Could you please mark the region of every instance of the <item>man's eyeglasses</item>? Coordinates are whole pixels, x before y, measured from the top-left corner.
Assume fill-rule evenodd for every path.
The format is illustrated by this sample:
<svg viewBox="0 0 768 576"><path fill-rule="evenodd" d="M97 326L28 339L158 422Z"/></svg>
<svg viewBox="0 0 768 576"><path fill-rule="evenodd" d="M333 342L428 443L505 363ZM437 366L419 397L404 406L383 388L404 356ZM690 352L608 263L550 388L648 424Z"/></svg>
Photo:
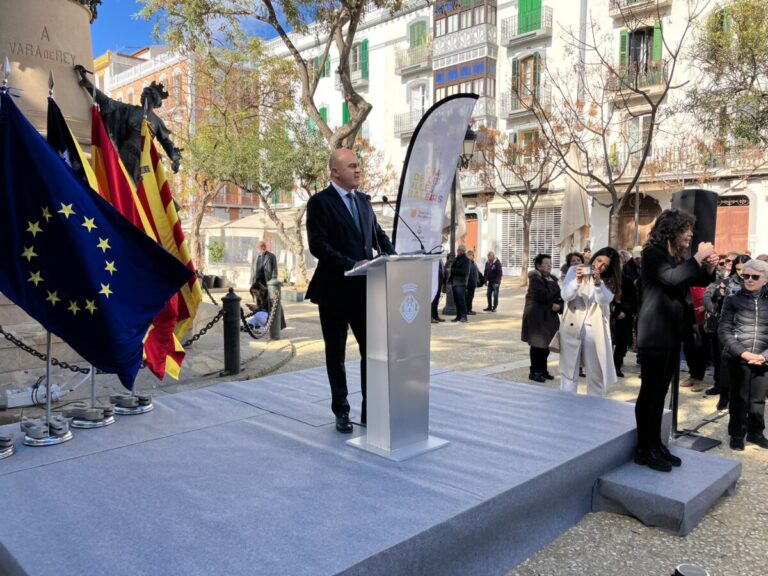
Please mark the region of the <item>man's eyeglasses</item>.
<svg viewBox="0 0 768 576"><path fill-rule="evenodd" d="M733 259L727 259L729 258L725 259L725 261L726 263L733 262Z"/></svg>
<svg viewBox="0 0 768 576"><path fill-rule="evenodd" d="M758 274L743 274L743 278L744 280L748 280L759 281L762 277L762 275Z"/></svg>
<svg viewBox="0 0 768 576"><path fill-rule="evenodd" d="M719 261L718 264L718 266L723 266L725 265L725 261Z"/></svg>

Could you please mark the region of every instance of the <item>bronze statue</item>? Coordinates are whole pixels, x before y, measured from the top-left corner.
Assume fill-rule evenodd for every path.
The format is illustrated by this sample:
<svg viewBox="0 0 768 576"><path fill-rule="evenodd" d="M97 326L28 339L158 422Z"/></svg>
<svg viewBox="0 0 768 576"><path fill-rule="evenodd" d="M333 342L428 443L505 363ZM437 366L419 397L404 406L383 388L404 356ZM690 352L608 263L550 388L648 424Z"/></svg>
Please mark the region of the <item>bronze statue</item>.
<svg viewBox="0 0 768 576"><path fill-rule="evenodd" d="M172 169L174 173L178 172L181 160L181 149L176 147L170 138L171 134L161 118L156 115L153 110L162 106L162 101L169 96L163 85L154 81L141 92L141 106L119 102L107 96L93 85L86 76L87 71L82 65L76 65L75 70L79 76L79 85L88 90L90 94L95 94L95 101L99 105L101 118L109 135L116 147L119 155L129 173L137 185L140 177L140 145L141 121L146 117L153 135L159 142L172 162Z"/></svg>

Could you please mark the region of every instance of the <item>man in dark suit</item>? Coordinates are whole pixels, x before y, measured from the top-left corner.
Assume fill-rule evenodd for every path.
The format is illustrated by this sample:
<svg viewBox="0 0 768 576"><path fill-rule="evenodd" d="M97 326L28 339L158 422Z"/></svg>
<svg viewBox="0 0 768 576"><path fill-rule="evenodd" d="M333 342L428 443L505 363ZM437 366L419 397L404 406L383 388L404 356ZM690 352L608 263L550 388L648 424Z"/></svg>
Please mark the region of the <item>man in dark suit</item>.
<svg viewBox="0 0 768 576"><path fill-rule="evenodd" d="M306 225L310 252L318 259L318 264L307 290L307 298L318 305L322 332L325 345L326 365L332 396L332 410L336 417L336 429L343 433L351 433L346 373L344 364L348 329L351 328L357 341L361 358L361 385L362 397L361 423L366 423L366 277L346 277L344 273L373 259L373 247L380 253L395 254L395 250L387 236L378 224L365 195L356 191L362 169L353 150L343 148L332 151L329 161L331 185L311 197L307 205Z"/></svg>
<svg viewBox="0 0 768 576"><path fill-rule="evenodd" d="M266 241L262 240L258 244L258 250L254 256L252 263L251 277L250 281L252 285L259 281L266 287L268 281L277 278L278 272L276 256L267 250Z"/></svg>

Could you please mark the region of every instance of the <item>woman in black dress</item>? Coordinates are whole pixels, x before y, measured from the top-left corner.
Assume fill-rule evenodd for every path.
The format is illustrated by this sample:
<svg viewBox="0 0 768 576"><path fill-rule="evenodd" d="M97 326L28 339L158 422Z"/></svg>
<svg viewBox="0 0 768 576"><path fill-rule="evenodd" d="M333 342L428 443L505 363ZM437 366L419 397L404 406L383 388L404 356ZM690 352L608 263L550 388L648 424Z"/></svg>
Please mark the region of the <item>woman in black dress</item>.
<svg viewBox="0 0 768 576"><path fill-rule="evenodd" d="M521 339L529 344L531 365L529 379L538 382L543 382L554 378L547 368L547 361L549 354L549 344L559 328L559 315L562 310L563 301L560 295L560 287L557 281L551 274L552 267L550 254L538 254L534 259L534 270L529 273L529 282L522 323L522 330Z"/></svg>
<svg viewBox="0 0 768 576"><path fill-rule="evenodd" d="M700 242L693 257L688 257L696 217L683 210L665 210L658 216L642 253L641 304L638 320L638 347L642 358L641 375L641 386L635 408L638 442L634 461L665 473L681 463L680 459L669 452L661 441L661 424L665 398L675 370L678 370L683 329L690 329L683 320L687 294L690 286L706 286L714 280L714 271L719 259L711 242Z"/></svg>

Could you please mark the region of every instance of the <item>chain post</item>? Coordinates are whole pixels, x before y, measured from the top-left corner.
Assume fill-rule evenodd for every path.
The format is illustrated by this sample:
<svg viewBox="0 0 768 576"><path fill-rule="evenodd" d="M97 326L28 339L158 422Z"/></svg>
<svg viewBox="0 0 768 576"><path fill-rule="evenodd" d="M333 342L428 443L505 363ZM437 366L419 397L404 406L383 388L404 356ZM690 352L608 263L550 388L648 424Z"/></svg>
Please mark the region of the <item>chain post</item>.
<svg viewBox="0 0 768 576"><path fill-rule="evenodd" d="M282 282L276 279L272 279L268 281L268 294L269 302L275 302L275 308L272 312L273 316L272 322L270 328L270 338L273 340L279 340L281 336L282 312L281 293Z"/></svg>
<svg viewBox="0 0 768 576"><path fill-rule="evenodd" d="M224 316L223 322L224 344L224 370L220 375L237 375L240 371L240 316L241 310L240 306L241 298L235 293L233 288L230 287L227 294L221 300L223 304Z"/></svg>

